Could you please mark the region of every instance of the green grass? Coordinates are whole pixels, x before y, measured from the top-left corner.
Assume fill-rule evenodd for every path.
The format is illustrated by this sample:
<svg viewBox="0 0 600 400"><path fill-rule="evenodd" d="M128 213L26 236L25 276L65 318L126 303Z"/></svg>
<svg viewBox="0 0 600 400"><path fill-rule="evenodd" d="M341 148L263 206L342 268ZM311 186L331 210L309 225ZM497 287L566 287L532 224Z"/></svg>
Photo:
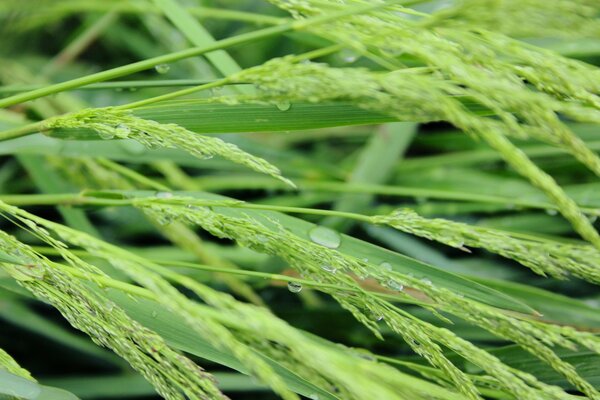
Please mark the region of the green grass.
<svg viewBox="0 0 600 400"><path fill-rule="evenodd" d="M504 399L551 400L600 399L600 239L595 221L600 213L600 145L596 136L600 122L600 5L591 0L466 0L462 1L264 0L186 2L182 0L41 0L34 2L10 0L0 3L0 267L0 373L0 397L37 400L129 398L204 399Z"/></svg>

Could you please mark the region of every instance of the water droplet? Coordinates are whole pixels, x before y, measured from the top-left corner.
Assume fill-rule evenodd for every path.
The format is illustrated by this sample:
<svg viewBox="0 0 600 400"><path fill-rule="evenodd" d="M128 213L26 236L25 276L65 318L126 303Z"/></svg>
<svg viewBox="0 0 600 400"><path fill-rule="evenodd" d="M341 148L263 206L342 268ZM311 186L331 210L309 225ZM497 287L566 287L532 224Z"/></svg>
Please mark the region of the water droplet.
<svg viewBox="0 0 600 400"><path fill-rule="evenodd" d="M347 49L341 51L340 55L344 63L353 63L357 61L358 57L357 53L351 50Z"/></svg>
<svg viewBox="0 0 600 400"><path fill-rule="evenodd" d="M170 71L170 66L167 64L159 64L155 66L155 68L156 72L160 74L164 74Z"/></svg>
<svg viewBox="0 0 600 400"><path fill-rule="evenodd" d="M369 259L368 258L364 258L361 260L365 263L368 263L369 261Z"/></svg>
<svg viewBox="0 0 600 400"><path fill-rule="evenodd" d="M381 322L384 318L384 316L380 314L374 314L376 313L372 314L372 319L379 322L380 320Z"/></svg>
<svg viewBox="0 0 600 400"><path fill-rule="evenodd" d="M152 319L153 318L157 318L158 314L154 309L151 314Z"/></svg>
<svg viewBox="0 0 600 400"><path fill-rule="evenodd" d="M115 128L115 132L118 136L122 138L126 137L130 134L131 130L126 124L122 123L119 123Z"/></svg>
<svg viewBox="0 0 600 400"><path fill-rule="evenodd" d="M380 267L388 271L392 271L393 270L393 266L388 262L382 262L380 265Z"/></svg>
<svg viewBox="0 0 600 400"><path fill-rule="evenodd" d="M337 272L337 269L334 267L330 265L325 264L320 267L325 271L330 273L334 273L333 274Z"/></svg>
<svg viewBox="0 0 600 400"><path fill-rule="evenodd" d="M165 199L169 199L173 197L173 194L170 192L162 191L158 191L160 192L156 192L155 196L156 198Z"/></svg>
<svg viewBox="0 0 600 400"><path fill-rule="evenodd" d="M113 132L105 131L98 131L98 134L101 139L108 140L113 139L115 135L114 134Z"/></svg>
<svg viewBox="0 0 600 400"><path fill-rule="evenodd" d="M142 154L146 152L146 147L140 143L135 141L129 140L124 140L126 141L122 141L121 145L124 150L128 153L134 155L138 155Z"/></svg>
<svg viewBox="0 0 600 400"><path fill-rule="evenodd" d="M319 395L317 394L311 394L310 396L309 394L309 399L314 400L319 400Z"/></svg>
<svg viewBox="0 0 600 400"><path fill-rule="evenodd" d="M556 216L558 213L559 212L555 209L547 209L545 210L546 214L547 214L551 216Z"/></svg>
<svg viewBox="0 0 600 400"><path fill-rule="evenodd" d="M599 216L594 215L590 215L589 214L588 219L590 223L595 223L597 221L598 217Z"/></svg>
<svg viewBox="0 0 600 400"><path fill-rule="evenodd" d="M302 286L300 283L294 282L288 282L287 285L289 291L293 293L298 293L302 290Z"/></svg>
<svg viewBox="0 0 600 400"><path fill-rule="evenodd" d="M430 279L426 278L422 278L421 281L423 283L430 286L432 285L432 281Z"/></svg>
<svg viewBox="0 0 600 400"><path fill-rule="evenodd" d="M341 243L341 237L339 233L329 228L322 226L314 226L309 232L309 236L312 241L322 246L330 248L335 249L339 247Z"/></svg>
<svg viewBox="0 0 600 400"><path fill-rule="evenodd" d="M288 111L291 107L291 103L287 101L282 101L284 102L280 102L276 103L276 107L281 111Z"/></svg>
<svg viewBox="0 0 600 400"><path fill-rule="evenodd" d="M392 279L391 279L387 282L387 286L391 289L397 291L402 291L404 288L404 286L400 283Z"/></svg>

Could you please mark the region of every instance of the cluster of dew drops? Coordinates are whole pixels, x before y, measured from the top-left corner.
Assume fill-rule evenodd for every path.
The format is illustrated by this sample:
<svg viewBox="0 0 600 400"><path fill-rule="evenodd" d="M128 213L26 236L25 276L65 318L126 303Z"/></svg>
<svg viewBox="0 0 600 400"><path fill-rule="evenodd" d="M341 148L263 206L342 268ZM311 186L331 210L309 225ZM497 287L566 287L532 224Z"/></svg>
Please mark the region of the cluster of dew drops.
<svg viewBox="0 0 600 400"><path fill-rule="evenodd" d="M332 249L336 249L340 247L342 240L341 235L336 231L327 227L316 225L309 230L308 235L311 241L319 245ZM299 293L302 289L302 284L291 280L287 285L289 291L293 293ZM395 291L402 291L404 288L402 284L392 279L387 282L387 287ZM328 264L324 264L320 267L325 271L333 274L337 272L336 268ZM391 263L383 261L379 266L386 271L394 271ZM368 263L368 258L363 260Z"/></svg>

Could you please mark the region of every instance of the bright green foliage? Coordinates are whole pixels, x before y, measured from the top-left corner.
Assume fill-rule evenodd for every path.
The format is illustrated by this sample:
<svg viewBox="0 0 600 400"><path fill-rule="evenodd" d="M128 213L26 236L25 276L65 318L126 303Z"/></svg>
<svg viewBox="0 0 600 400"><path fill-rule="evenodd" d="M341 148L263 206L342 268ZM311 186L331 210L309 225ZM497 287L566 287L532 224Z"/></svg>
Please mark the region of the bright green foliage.
<svg viewBox="0 0 600 400"><path fill-rule="evenodd" d="M593 219L600 214L600 148L594 135L600 123L600 70L594 65L600 52L591 46L579 61L535 45L560 38L585 49L600 35L600 6L596 1L486 0L424 1L300 0L245 1L240 9L198 6L177 0L40 1L35 9L21 1L0 4L0 21L9 33L40 38L40 27L65 29L60 21L83 17L81 28L56 56L16 57L11 43L0 49L0 97L0 135L0 317L8 313L3 302L27 308L34 333L53 324L25 306L45 302L97 345L117 354L88 352L119 370L113 381L126 383L140 375L165 399L225 399L229 394L216 379L222 366L236 371L240 390L260 390L282 399L430 399L453 400L504 399L547 400L600 399L600 342L596 287L600 282L600 238ZM0 348L0 378L44 392L27 370ZM85 52L98 40L100 51L117 57L108 64ZM43 333L69 347L68 334L55 327ZM100 64L104 71L85 75L86 62ZM104 82L137 73L136 80ZM129 65L122 52L142 61ZM69 385L69 379L55 379L56 386ZM72 349L87 349L80 341Z"/></svg>

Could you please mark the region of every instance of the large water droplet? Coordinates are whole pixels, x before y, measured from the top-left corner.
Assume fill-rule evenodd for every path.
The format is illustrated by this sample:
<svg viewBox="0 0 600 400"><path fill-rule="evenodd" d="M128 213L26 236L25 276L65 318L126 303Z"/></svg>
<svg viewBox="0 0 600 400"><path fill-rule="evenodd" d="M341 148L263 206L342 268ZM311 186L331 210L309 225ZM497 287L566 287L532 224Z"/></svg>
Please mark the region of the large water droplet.
<svg viewBox="0 0 600 400"><path fill-rule="evenodd" d="M170 71L170 66L167 64L159 64L155 66L155 68L156 72L160 74L164 74Z"/></svg>
<svg viewBox="0 0 600 400"><path fill-rule="evenodd" d="M114 134L113 132L105 131L98 131L98 134L101 139L108 140L113 139L115 135Z"/></svg>
<svg viewBox="0 0 600 400"><path fill-rule="evenodd" d="M165 199L169 199L173 197L173 195L171 192L163 191L158 191L160 192L156 192L155 196L156 198Z"/></svg>
<svg viewBox="0 0 600 400"><path fill-rule="evenodd" d="M380 265L381 268L388 271L392 271L393 270L393 266L388 262L382 262Z"/></svg>
<svg viewBox="0 0 600 400"><path fill-rule="evenodd" d="M372 313L371 316L372 319L378 322L383 320L384 318L384 316L380 314Z"/></svg>
<svg viewBox="0 0 600 400"><path fill-rule="evenodd" d="M341 237L339 233L329 228L322 226L314 226L309 232L309 236L312 241L322 246L330 248L335 249L339 247L341 243Z"/></svg>
<svg viewBox="0 0 600 400"><path fill-rule="evenodd" d="M358 56L354 51L350 50L343 50L340 55L341 55L342 59L345 63L353 63L357 61L358 57Z"/></svg>
<svg viewBox="0 0 600 400"><path fill-rule="evenodd" d="M281 111L288 111L291 107L291 103L287 101L284 101L276 103L276 107Z"/></svg>
<svg viewBox="0 0 600 400"><path fill-rule="evenodd" d="M138 155L142 154L146 152L146 147L140 143L135 141L129 140L124 140L121 144L122 148L128 153L134 155Z"/></svg>
<svg viewBox="0 0 600 400"><path fill-rule="evenodd" d="M404 286L400 283L392 279L391 279L387 282L387 286L391 289L397 291L402 291L404 288Z"/></svg>
<svg viewBox="0 0 600 400"><path fill-rule="evenodd" d="M119 123L115 128L115 132L119 137L123 138L128 136L131 132L131 130L129 126L123 123Z"/></svg>
<svg viewBox="0 0 600 400"><path fill-rule="evenodd" d="M302 286L300 283L294 282L288 282L287 285L289 291L293 293L298 293L302 290Z"/></svg>
<svg viewBox="0 0 600 400"><path fill-rule="evenodd" d="M321 264L321 268L325 271L331 273L336 273L337 271L338 270L334 267L330 265L326 264L322 265Z"/></svg>

